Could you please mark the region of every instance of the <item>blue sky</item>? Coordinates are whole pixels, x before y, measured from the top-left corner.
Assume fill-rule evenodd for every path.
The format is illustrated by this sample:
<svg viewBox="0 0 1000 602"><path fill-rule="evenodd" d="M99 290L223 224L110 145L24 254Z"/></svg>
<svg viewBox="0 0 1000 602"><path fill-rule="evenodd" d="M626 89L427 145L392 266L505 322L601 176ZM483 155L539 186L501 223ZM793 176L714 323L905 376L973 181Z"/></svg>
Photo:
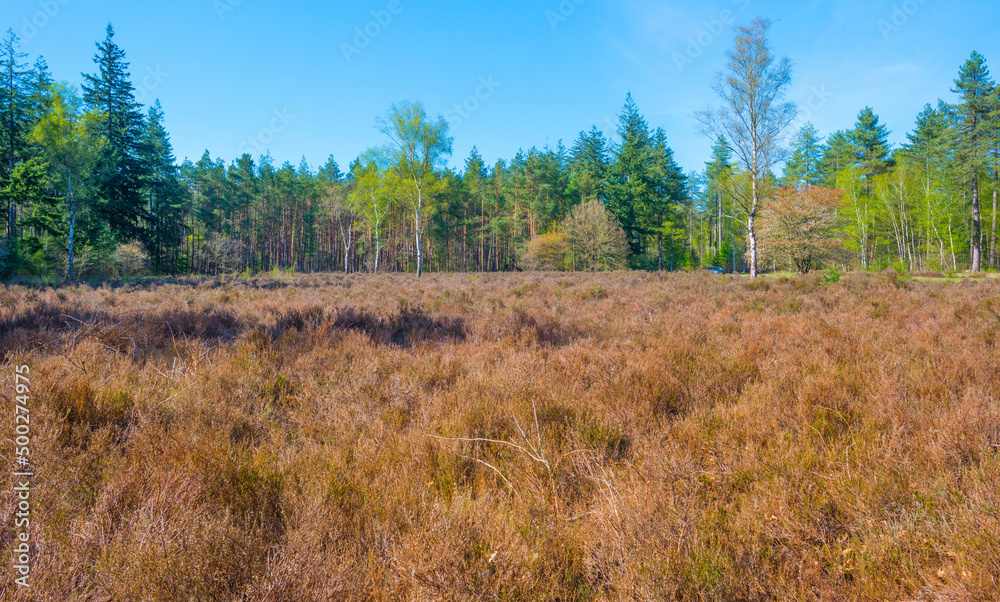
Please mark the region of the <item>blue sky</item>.
<svg viewBox="0 0 1000 602"><path fill-rule="evenodd" d="M118 44L126 51L141 101L161 100L177 157L197 160L206 149L228 162L245 150L298 164L303 157L315 168L332 153L344 169L365 148L386 142L373 125L394 101L421 100L429 112L448 116L454 138L452 165L461 166L474 145L489 163L513 156L519 148L572 143L580 131L596 125L612 135L627 92L631 93L652 126L663 126L684 170L701 170L712 143L699 133L691 114L716 100L711 88L732 38L731 27L761 15L775 20L770 37L775 54L791 57L796 71L788 96L804 110L799 121L811 120L823 135L852 126L861 108L870 104L892 131L892 142L901 143L924 103L953 99L950 89L961 64L977 49L990 61L1000 61L1000 6L966 0L710 0L706 2L657 2L645 0L516 0L464 3L429 0L291 1L279 3L260 0L177 0L157 3L120 0L2 0L0 27L19 33L30 56L45 55L56 78L79 84L82 72L93 72L94 43L102 39L107 22L114 24Z"/></svg>

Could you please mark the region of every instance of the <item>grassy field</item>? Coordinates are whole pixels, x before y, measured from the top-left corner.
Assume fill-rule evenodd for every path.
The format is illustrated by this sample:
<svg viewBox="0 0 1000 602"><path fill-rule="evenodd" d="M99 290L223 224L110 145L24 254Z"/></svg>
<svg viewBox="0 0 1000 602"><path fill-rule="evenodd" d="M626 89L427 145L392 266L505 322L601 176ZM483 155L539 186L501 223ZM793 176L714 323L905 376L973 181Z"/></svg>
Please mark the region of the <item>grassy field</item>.
<svg viewBox="0 0 1000 602"><path fill-rule="evenodd" d="M575 274L269 277L50 289L0 288L0 371L5 407L12 407L15 366L27 364L32 375L33 565L31 595L14 594L12 570L4 568L3 599L59 600L997 600L1000 587L1000 282L918 281L878 274L850 274L832 285L816 276L749 280L725 276L628 273L608 275ZM0 497L3 548L15 547L13 468ZM13 459L13 411L5 411L0 456Z"/></svg>

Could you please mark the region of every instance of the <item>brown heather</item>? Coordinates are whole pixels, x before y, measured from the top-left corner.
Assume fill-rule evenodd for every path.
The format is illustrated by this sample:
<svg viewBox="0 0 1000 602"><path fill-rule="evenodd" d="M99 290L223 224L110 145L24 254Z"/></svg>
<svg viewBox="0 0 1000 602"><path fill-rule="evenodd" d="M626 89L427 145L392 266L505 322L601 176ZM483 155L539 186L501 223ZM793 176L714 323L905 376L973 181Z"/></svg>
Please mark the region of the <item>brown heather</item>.
<svg viewBox="0 0 1000 602"><path fill-rule="evenodd" d="M3 600L904 600L1000 600L1000 289L992 282L924 282L857 273L831 285L816 277L748 281L726 277L629 273L610 275L307 276L141 283L118 287L0 288L0 356L7 434L11 431L14 365L31 366L34 487L33 588L16 594L10 567L4 568ZM4 476L2 548L13 548L13 476ZM7 461L14 457L9 433L0 448Z"/></svg>

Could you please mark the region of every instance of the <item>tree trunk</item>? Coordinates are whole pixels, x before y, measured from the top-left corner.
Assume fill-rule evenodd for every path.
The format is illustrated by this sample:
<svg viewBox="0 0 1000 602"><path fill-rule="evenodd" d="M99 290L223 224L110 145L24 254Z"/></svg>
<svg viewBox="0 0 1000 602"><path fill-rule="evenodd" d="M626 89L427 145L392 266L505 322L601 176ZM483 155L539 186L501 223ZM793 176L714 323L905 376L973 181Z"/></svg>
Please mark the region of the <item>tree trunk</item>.
<svg viewBox="0 0 1000 602"><path fill-rule="evenodd" d="M72 176L70 175L68 179L68 188L67 192L69 196L70 224L68 242L68 281L74 282L74 246L75 224L76 211L75 200L75 196L72 189Z"/></svg>
<svg viewBox="0 0 1000 602"><path fill-rule="evenodd" d="M990 249L989 266L992 268L998 268L997 259L996 246L997 224L998 195L998 191L996 187L996 177L993 193L992 222L990 242Z"/></svg>
<svg viewBox="0 0 1000 602"><path fill-rule="evenodd" d="M422 191L418 183L417 190L418 198L414 216L415 218L415 236L417 260L417 278L421 277L422 273L422 263L423 259L422 252L421 240L420 221L422 205Z"/></svg>
<svg viewBox="0 0 1000 602"><path fill-rule="evenodd" d="M752 179L752 195L750 211L748 211L748 232L750 260L750 276L751 280L755 280L758 274L757 241L755 227L755 218L758 205L758 182L755 176Z"/></svg>
<svg viewBox="0 0 1000 602"><path fill-rule="evenodd" d="M972 235L971 256L971 272L976 273L981 271L982 240L981 213L979 184L978 179L974 179L973 183L972 210L972 227L973 231Z"/></svg>
<svg viewBox="0 0 1000 602"><path fill-rule="evenodd" d="M663 270L663 236L662 232L658 232L657 236L658 238L658 270L661 271Z"/></svg>
<svg viewBox="0 0 1000 602"><path fill-rule="evenodd" d="M374 273L378 274L379 269L380 251L381 247L380 240L380 227L378 222L378 218L376 218L375 235L375 248L374 269Z"/></svg>

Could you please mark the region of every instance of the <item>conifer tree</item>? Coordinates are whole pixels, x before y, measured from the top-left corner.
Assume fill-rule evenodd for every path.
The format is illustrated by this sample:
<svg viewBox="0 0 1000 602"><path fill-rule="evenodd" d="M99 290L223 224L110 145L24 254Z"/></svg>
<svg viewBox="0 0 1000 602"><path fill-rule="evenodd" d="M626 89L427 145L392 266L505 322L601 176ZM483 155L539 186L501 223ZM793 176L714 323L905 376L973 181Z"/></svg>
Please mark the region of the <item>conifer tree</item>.
<svg viewBox="0 0 1000 602"><path fill-rule="evenodd" d="M0 146L3 158L0 162L0 189L8 188L10 179L18 162L22 159L22 154L26 146L26 138L31 129L33 120L30 100L28 96L28 84L31 72L27 68L27 64L22 61L27 55L19 50L20 39L12 30L8 30L5 37L0 44L0 121ZM5 215L7 223L7 236L11 245L16 236L17 226L17 208L18 202L16 195L8 194Z"/></svg>
<svg viewBox="0 0 1000 602"><path fill-rule="evenodd" d="M855 153L854 159L861 169L866 179L867 194L871 194L871 186L875 177L886 173L893 164L890 155L890 146L888 142L889 132L884 124L879 123L879 119L870 106L860 112L854 129L849 134Z"/></svg>
<svg viewBox="0 0 1000 602"><path fill-rule="evenodd" d="M705 184L705 191L712 201L705 206L713 208L711 212L714 219L713 233L715 254L714 263L719 266L730 265L731 269L735 270L735 220L730 216L727 220L727 214L731 214L732 208L726 203L728 186L733 176L732 152L724 136L720 135L712 147L712 160L706 163L704 180ZM724 232L727 221L729 225L729 233ZM724 253L728 245L729 254Z"/></svg>
<svg viewBox="0 0 1000 602"><path fill-rule="evenodd" d="M608 200L607 185L609 174L609 144L602 131L594 125L589 132L581 132L570 152L571 186L578 192L580 203L589 200Z"/></svg>
<svg viewBox="0 0 1000 602"><path fill-rule="evenodd" d="M960 95L961 101L956 108L959 120L958 137L958 153L963 164L967 185L971 190L971 207L972 229L970 245L970 268L972 272L979 272L982 267L982 218L980 194L980 181L985 167L990 144L990 137L995 124L991 118L992 100L994 85L984 58L980 53L974 51L971 56L961 68L954 92Z"/></svg>
<svg viewBox="0 0 1000 602"><path fill-rule="evenodd" d="M822 175L822 185L827 188L839 188L841 184L839 175L856 163L857 150L849 132L842 129L830 135L822 148L823 153L819 168Z"/></svg>
<svg viewBox="0 0 1000 602"><path fill-rule="evenodd" d="M94 57L98 70L95 75L84 74L84 100L89 107L102 115L100 124L101 134L106 143L102 151L97 175L100 200L97 206L98 215L109 227L120 243L135 239L148 242L142 227L147 218L147 207L142 191L147 169L142 163L144 122L140 104L136 102L124 51L115 44L113 27L109 24L106 31L106 39L97 45L98 50Z"/></svg>
<svg viewBox="0 0 1000 602"><path fill-rule="evenodd" d="M159 99L148 110L140 151L140 157L144 166L143 193L148 203L149 220L148 237L154 271L161 273L176 271L176 262L170 263L167 256L169 251L178 249L184 236L184 218L187 210L186 195L178 179L178 173L169 136L163 124L164 115Z"/></svg>
<svg viewBox="0 0 1000 602"><path fill-rule="evenodd" d="M652 174L650 168L652 153L651 137L646 120L639 112L631 94L628 93L623 111L619 118L618 134L621 140L614 153L614 161L611 167L610 190L608 207L618 218L628 237L632 253L639 254L642 250L642 236L646 225L640 222L641 215L652 201L653 191Z"/></svg>
<svg viewBox="0 0 1000 602"><path fill-rule="evenodd" d="M822 140L813 124L807 123L799 130L793 143L792 154L786 164L782 185L794 188L808 188L821 183L823 178L820 166L823 156Z"/></svg>
<svg viewBox="0 0 1000 602"><path fill-rule="evenodd" d="M640 213L640 221L646 230L655 233L657 238L657 269L662 271L664 267L664 234L676 230L678 223L683 223L685 217L677 213L688 199L687 190L687 178L675 161L672 149L668 146L666 134L661 127L654 132L652 139L651 166L653 185L653 196ZM694 208L687 206L689 211Z"/></svg>

